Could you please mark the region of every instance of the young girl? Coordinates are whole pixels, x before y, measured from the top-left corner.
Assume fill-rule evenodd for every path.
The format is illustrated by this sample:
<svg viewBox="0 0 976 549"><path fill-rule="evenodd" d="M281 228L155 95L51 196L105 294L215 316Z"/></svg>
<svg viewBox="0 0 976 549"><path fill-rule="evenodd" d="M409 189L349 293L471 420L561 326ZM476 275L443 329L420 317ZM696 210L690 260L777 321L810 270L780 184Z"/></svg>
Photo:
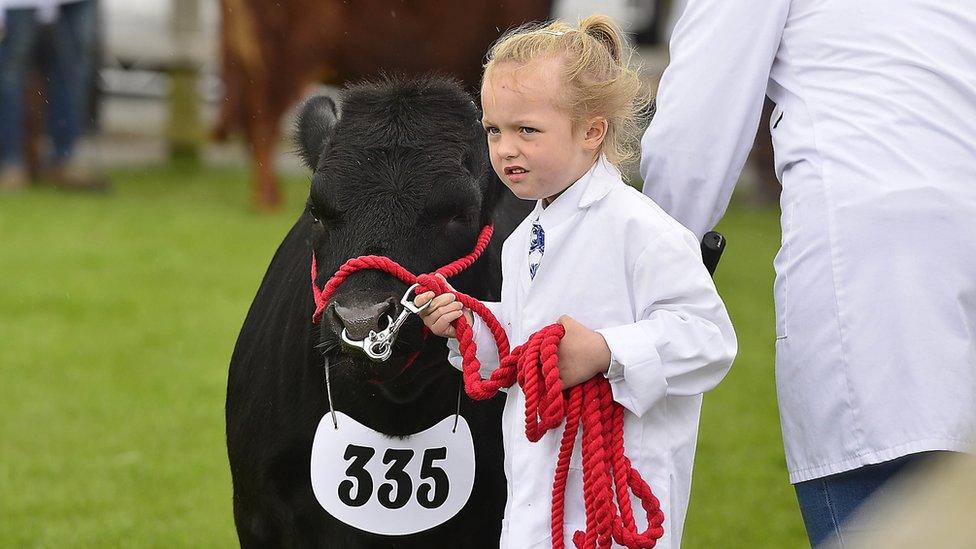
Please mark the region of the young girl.
<svg viewBox="0 0 976 549"><path fill-rule="evenodd" d="M513 349L539 329L557 320L567 330L558 348L560 376L566 389L599 375L609 379L614 400L625 408L624 450L661 502L666 530L657 547L678 547L688 503L702 393L714 387L726 374L737 348L729 317L702 262L698 240L647 197L624 183L616 165L634 156L640 113L649 110L638 77L627 65L620 30L606 16L590 16L575 27L557 21L543 27L521 28L501 38L491 49L483 77L482 108L492 164L499 177L520 198L538 200L535 209L504 242L502 256L503 283L500 303L486 303L505 329ZM501 541L502 548L551 547L550 504L561 430L552 430L535 444L524 436L525 397L518 385L508 390L502 422L508 495ZM497 349L489 330L451 295L427 292L416 297L417 306L434 300L422 314L425 324L438 336L455 338L452 322L465 313L471 323L485 377L498 365ZM566 488L565 539L585 528L580 446L577 439ZM462 366L456 339L450 339L451 363Z"/></svg>

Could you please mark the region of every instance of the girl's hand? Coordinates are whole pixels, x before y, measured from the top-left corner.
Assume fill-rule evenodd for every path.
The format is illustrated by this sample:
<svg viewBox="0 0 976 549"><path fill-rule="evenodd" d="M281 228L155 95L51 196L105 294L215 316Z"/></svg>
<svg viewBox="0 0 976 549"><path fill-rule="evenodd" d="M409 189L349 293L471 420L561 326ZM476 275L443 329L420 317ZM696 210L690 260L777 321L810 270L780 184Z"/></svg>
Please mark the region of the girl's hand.
<svg viewBox="0 0 976 549"><path fill-rule="evenodd" d="M456 338L456 332L451 323L464 314L470 324L474 321L469 309L463 307L463 304L458 301L453 293L444 293L437 295L432 290L416 296L414 300L414 305L420 307L431 301L430 306L419 314L425 325L437 336L448 338ZM437 275L451 290L453 289L442 275Z"/></svg>
<svg viewBox="0 0 976 549"><path fill-rule="evenodd" d="M609 368L611 357L610 349L602 335L587 328L568 315L563 315L557 320L565 329L565 334L558 346L558 366L564 389L580 384Z"/></svg>

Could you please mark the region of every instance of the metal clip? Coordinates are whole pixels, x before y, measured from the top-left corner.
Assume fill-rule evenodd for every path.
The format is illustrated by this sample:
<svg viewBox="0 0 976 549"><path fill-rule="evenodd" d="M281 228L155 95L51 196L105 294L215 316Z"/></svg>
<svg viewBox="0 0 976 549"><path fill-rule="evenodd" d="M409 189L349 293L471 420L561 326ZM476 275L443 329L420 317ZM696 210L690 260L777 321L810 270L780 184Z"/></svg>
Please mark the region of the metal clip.
<svg viewBox="0 0 976 549"><path fill-rule="evenodd" d="M395 320L387 314L387 327L379 332L371 331L363 341L352 340L344 327L340 337L346 344L361 349L372 360L379 362L386 361L392 354L392 347L395 342L396 336L400 328L410 314L419 314L429 306L431 302L427 302L422 306L418 307L414 305L411 296L418 284L414 284L407 289L400 302L403 309Z"/></svg>

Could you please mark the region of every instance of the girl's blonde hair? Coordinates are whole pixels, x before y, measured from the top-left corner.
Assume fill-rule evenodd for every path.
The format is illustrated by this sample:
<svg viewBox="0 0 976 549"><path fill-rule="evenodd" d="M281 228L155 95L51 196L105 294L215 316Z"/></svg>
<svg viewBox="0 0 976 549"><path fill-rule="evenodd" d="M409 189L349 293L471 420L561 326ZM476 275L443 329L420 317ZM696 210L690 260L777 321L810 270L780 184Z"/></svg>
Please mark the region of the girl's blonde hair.
<svg viewBox="0 0 976 549"><path fill-rule="evenodd" d="M639 153L639 137L652 113L652 97L649 88L643 84L636 70L629 66L632 51L621 30L608 16L596 14L584 18L574 27L560 20L524 25L505 33L490 49L484 68L484 81L498 63L511 62L522 65L539 58L553 58L562 60L566 107L575 124L593 116L604 116L609 124L602 151L613 164L620 165L635 159Z"/></svg>

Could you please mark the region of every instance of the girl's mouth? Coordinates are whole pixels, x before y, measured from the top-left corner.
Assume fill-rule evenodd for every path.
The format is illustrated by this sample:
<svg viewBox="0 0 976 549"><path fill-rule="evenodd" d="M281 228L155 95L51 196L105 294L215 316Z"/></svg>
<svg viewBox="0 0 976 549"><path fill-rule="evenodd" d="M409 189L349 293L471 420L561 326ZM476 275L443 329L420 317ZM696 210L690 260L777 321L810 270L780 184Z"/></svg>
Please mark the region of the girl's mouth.
<svg viewBox="0 0 976 549"><path fill-rule="evenodd" d="M504 172L506 177L511 183L517 183L526 177L528 170L520 166L512 166L504 168Z"/></svg>

